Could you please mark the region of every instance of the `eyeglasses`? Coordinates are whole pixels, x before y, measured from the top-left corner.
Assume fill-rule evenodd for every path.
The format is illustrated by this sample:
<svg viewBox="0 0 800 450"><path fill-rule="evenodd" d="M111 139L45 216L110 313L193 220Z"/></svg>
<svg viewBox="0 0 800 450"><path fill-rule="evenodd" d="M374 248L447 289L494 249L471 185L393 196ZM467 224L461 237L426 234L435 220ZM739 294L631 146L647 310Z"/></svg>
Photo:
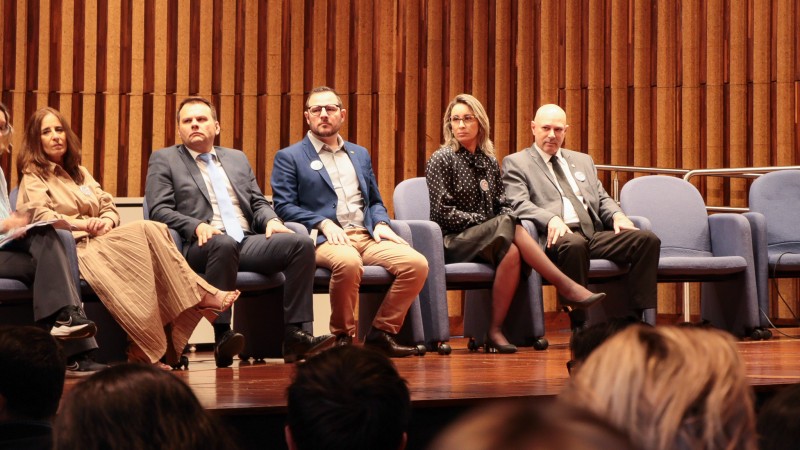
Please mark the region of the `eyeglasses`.
<svg viewBox="0 0 800 450"><path fill-rule="evenodd" d="M450 119L451 124L456 124L461 121L462 121L467 125L471 124L472 123L476 120L476 117L468 114L463 116L451 116Z"/></svg>
<svg viewBox="0 0 800 450"><path fill-rule="evenodd" d="M338 105L330 104L332 105L317 105L308 107L308 112L313 116L319 116L324 108L328 115L336 114L342 108Z"/></svg>
<svg viewBox="0 0 800 450"><path fill-rule="evenodd" d="M9 135L12 133L13 129L12 125L10 123L6 123L4 126L0 127L0 135L5 136L5 135Z"/></svg>

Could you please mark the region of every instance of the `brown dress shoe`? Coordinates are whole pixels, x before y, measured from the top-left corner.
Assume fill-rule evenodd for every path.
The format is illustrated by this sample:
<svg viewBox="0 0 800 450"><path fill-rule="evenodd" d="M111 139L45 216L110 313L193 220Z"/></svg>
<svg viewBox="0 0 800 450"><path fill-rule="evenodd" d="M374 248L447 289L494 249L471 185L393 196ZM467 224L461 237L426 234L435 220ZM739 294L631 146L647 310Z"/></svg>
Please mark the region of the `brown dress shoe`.
<svg viewBox="0 0 800 450"><path fill-rule="evenodd" d="M397 343L392 335L381 330L373 328L367 336L364 343L365 347L372 348L381 352L390 357L396 358L414 355L422 356L426 353L416 346L407 346Z"/></svg>

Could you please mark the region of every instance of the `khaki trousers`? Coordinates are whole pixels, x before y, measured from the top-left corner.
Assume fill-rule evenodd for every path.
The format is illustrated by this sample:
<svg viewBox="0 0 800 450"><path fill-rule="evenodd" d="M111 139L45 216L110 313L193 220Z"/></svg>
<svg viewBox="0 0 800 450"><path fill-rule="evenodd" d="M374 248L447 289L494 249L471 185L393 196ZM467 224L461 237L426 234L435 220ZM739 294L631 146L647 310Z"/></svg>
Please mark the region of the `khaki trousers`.
<svg viewBox="0 0 800 450"><path fill-rule="evenodd" d="M407 311L424 285L428 272L428 264L426 258L408 245L395 243L384 239L380 242L376 242L365 229L347 229L347 233L353 246L337 245L325 242L317 247L316 264L332 271L329 289L332 311L330 326L330 331L335 334L355 335L355 307L359 297L359 288L365 265L376 265L382 267L396 277L375 316L372 326L388 333L397 334L402 326Z"/></svg>

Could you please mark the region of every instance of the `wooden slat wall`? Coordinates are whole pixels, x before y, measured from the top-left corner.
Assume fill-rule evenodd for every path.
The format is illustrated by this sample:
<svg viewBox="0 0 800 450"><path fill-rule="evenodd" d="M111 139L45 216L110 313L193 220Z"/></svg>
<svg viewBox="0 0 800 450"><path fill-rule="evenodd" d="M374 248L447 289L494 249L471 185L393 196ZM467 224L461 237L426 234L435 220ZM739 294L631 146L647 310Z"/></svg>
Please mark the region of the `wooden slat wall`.
<svg viewBox="0 0 800 450"><path fill-rule="evenodd" d="M83 162L110 193L120 196L142 196L148 157L153 150L176 142L175 106L186 95L210 96L217 106L222 127L219 144L243 149L254 166L260 184L268 194L272 158L278 149L302 138L307 128L302 116L305 94L314 86L326 84L338 89L349 112L343 135L370 148L383 197L391 209L392 187L403 179L423 175L426 159L440 144L442 112L451 97L462 91L476 95L489 111L499 158L531 145L530 119L537 105L551 101L566 107L571 125L567 146L590 153L597 163L688 168L800 164L800 7L795 0L228 0L2 0L0 12L0 97L11 109L16 132L14 146L20 148L25 119L38 108L49 104L62 110L83 140ZM710 179L696 181L711 205L747 206L747 181ZM662 287L662 312L677 312L673 287ZM12 186L18 183L14 158L0 160ZM781 281L781 290L796 300L798 290L796 281ZM772 308L783 318L790 312L776 302ZM546 310L555 309L551 295Z"/></svg>

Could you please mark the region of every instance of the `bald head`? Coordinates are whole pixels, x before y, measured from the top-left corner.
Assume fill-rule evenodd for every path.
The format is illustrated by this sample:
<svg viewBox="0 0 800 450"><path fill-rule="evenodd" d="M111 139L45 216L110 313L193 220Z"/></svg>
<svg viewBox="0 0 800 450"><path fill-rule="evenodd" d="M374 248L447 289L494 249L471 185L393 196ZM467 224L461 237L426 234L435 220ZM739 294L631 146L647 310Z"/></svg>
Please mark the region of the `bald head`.
<svg viewBox="0 0 800 450"><path fill-rule="evenodd" d="M562 145L565 137L568 126L566 122L566 113L562 108L554 104L547 104L540 107L537 111L531 126L536 145L543 151L550 155L554 155Z"/></svg>

